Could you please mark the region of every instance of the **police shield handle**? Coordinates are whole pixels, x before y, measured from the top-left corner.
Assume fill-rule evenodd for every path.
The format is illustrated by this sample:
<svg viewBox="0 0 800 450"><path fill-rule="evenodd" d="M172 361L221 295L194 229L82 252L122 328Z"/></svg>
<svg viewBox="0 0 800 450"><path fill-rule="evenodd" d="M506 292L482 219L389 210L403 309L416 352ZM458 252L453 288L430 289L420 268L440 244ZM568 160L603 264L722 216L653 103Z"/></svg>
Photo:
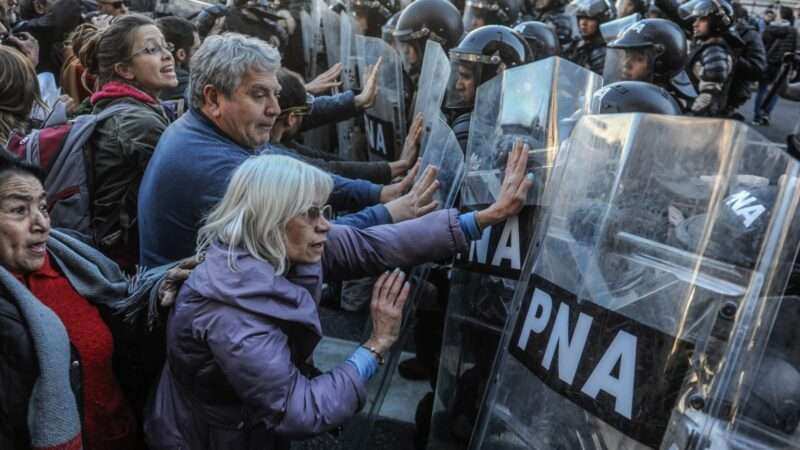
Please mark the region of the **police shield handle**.
<svg viewBox="0 0 800 450"><path fill-rule="evenodd" d="M525 173L528 160L529 148L527 144L523 144L522 139L517 139L506 163L505 174L497 200L487 208L476 213L476 218L479 228L482 230L489 226L499 223L519 213L524 205L528 192L533 184L532 174Z"/></svg>
<svg viewBox="0 0 800 450"><path fill-rule="evenodd" d="M384 272L374 285L371 303L372 336L365 342L364 346L374 350L381 355L385 354L398 338L402 322L404 306L410 292L410 283L405 280L405 274L398 269L391 272Z"/></svg>
<svg viewBox="0 0 800 450"><path fill-rule="evenodd" d="M383 61L383 57L380 57L375 65L368 69L369 74L363 88L362 92L355 96L354 102L357 109L362 110L368 109L373 106L378 93L379 77L380 69Z"/></svg>
<svg viewBox="0 0 800 450"><path fill-rule="evenodd" d="M434 200L434 195L438 191L440 184L437 178L439 170L434 166L428 166L423 174L420 178L413 186L408 193L390 202L385 205L395 223L423 216L437 209L439 203ZM406 178L413 177L419 169L419 163L417 163Z"/></svg>
<svg viewBox="0 0 800 450"><path fill-rule="evenodd" d="M339 79L343 67L341 63L336 63L326 71L319 75L311 81L306 84L305 87L307 92L313 95L317 95L329 93L332 89L340 87L342 83Z"/></svg>
<svg viewBox="0 0 800 450"><path fill-rule="evenodd" d="M397 161L389 163L392 178L402 175L416 162L419 153L420 141L422 134L424 122L422 113L418 113L415 117L405 141L403 149L399 159Z"/></svg>

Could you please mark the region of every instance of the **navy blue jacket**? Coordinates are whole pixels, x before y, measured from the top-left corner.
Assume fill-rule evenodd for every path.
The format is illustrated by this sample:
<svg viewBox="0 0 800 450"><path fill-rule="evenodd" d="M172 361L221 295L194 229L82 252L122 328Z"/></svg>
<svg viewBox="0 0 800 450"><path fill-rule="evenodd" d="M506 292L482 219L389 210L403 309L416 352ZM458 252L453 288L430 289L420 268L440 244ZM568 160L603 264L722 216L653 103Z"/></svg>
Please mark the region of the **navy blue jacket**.
<svg viewBox="0 0 800 450"><path fill-rule="evenodd" d="M140 246L140 265L153 267L191 256L195 251L197 233L205 216L222 197L232 174L239 165L254 154L230 139L200 112L191 109L163 132L140 185L138 209ZM335 223L363 228L392 222L384 205L369 206L378 203L381 187L362 180L352 180L334 175L334 189L328 202L337 210L350 211L366 208L358 213L342 217Z"/></svg>

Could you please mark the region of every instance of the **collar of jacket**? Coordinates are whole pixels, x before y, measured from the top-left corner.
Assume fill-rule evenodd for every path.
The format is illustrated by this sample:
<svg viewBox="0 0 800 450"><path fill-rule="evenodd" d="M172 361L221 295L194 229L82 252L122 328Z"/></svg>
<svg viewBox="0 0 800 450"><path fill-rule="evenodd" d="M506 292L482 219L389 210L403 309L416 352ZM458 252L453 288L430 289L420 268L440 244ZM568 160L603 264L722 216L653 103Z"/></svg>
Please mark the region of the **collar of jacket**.
<svg viewBox="0 0 800 450"><path fill-rule="evenodd" d="M109 100L127 97L130 97L141 102L156 106L159 105L158 101L153 97L145 92L127 83L116 81L110 81L102 86L101 90L94 93L91 97L91 103L94 105L103 100Z"/></svg>
<svg viewBox="0 0 800 450"><path fill-rule="evenodd" d="M240 309L253 314L297 325L309 334L303 342L311 345L302 349L304 360L311 352L322 335L317 306L322 284L322 267L320 263L299 265L292 266L285 275L277 275L273 266L268 263L257 259L244 249L238 248L229 251L227 245L216 243L209 247L204 262L193 271L186 283L188 287L207 299ZM234 271L229 265L229 261L233 263Z"/></svg>

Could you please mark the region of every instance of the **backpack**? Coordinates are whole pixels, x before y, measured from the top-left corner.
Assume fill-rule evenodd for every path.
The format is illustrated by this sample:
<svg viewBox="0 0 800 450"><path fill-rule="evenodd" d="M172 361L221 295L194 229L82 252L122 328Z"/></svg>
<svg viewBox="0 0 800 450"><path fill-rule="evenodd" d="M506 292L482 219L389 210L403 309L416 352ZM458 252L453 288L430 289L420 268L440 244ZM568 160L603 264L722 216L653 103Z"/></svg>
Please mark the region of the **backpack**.
<svg viewBox="0 0 800 450"><path fill-rule="evenodd" d="M115 104L96 114L82 115L67 123L35 130L23 137L13 138L8 142L8 151L27 162L41 167L46 174L44 187L47 193L47 205L53 227L65 228L77 231L88 236L93 236L91 228L91 208L92 204L90 182L93 171L91 165L93 158L88 142L98 124L125 109L127 104Z"/></svg>

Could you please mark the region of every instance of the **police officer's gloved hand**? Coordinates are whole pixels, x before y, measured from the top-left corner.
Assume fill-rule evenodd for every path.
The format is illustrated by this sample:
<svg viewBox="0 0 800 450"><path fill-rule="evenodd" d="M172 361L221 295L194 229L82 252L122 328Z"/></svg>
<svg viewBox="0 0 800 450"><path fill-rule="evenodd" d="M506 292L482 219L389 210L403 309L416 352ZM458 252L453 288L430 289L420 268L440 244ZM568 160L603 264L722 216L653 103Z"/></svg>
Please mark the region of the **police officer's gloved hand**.
<svg viewBox="0 0 800 450"><path fill-rule="evenodd" d="M691 108L692 112L697 113L702 113L708 111L713 101L713 96L709 93L701 93L697 97L692 104Z"/></svg>

